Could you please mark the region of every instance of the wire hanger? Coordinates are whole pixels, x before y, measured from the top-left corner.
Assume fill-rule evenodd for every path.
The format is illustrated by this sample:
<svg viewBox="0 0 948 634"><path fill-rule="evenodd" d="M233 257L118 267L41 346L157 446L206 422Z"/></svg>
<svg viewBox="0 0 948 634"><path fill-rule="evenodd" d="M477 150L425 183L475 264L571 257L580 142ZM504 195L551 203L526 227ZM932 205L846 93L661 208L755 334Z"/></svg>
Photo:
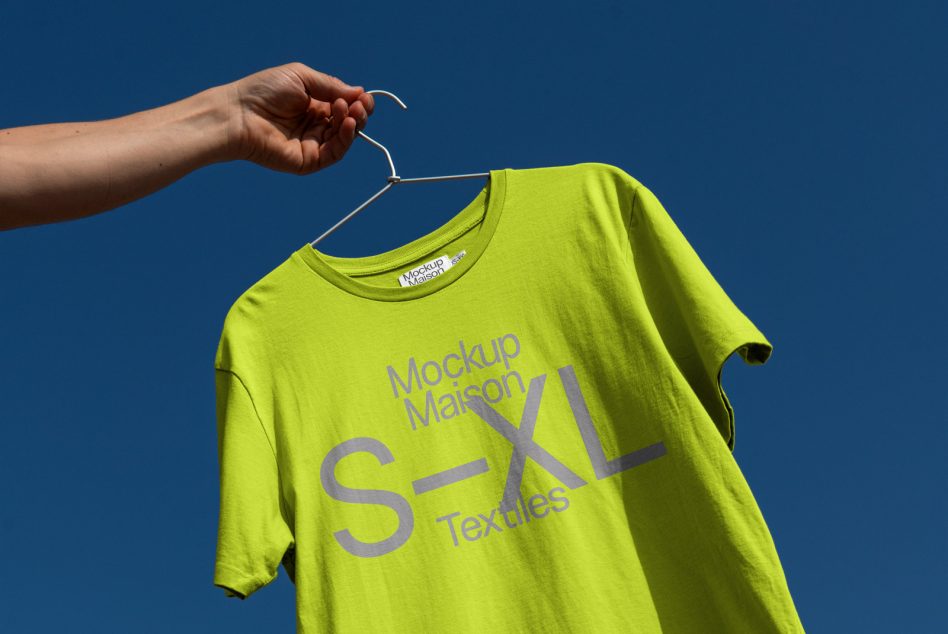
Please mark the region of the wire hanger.
<svg viewBox="0 0 948 634"><path fill-rule="evenodd" d="M356 133L370 143L383 151L391 168L391 174L387 179L388 183L383 188L313 241L310 243L313 247L333 232L397 183L422 182L461 179L480 177L490 177L490 173L478 173L427 177L403 178L397 175L390 153L384 146L364 134L360 129ZM388 91L378 89L365 91L370 94L382 94L391 98L404 109L408 107L396 96Z"/></svg>

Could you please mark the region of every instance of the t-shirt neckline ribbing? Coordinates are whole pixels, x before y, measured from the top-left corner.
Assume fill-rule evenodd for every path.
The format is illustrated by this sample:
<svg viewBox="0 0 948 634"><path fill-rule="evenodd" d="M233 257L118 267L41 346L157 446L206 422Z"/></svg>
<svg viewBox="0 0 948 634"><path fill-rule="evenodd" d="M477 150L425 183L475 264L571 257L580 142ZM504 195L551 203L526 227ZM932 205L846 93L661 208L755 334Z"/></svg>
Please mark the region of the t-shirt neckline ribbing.
<svg viewBox="0 0 948 634"><path fill-rule="evenodd" d="M473 199L448 221L427 234L389 251L362 257L333 256L319 251L308 241L293 254L315 273L341 290L356 296L383 301L397 301L414 299L432 294L453 284L476 264L488 247L494 235L503 210L509 187L509 168L489 170L489 180ZM382 287L361 282L349 274L368 274L394 270L428 254L436 257L438 248L464 234L478 224L483 224L472 243L465 248L466 255L442 274L414 286ZM444 253L450 257L454 254Z"/></svg>

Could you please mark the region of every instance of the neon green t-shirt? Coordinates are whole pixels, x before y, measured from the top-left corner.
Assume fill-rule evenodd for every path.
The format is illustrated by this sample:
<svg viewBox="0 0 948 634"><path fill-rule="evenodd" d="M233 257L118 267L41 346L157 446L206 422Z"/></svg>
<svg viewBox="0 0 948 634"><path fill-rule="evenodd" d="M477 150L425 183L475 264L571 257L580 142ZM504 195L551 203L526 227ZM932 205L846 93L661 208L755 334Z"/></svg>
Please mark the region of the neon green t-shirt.
<svg viewBox="0 0 948 634"><path fill-rule="evenodd" d="M764 364L773 350L768 340L725 294L652 192L618 167L600 162L565 166L494 170L478 196L440 228L394 250L357 259L326 255L305 244L241 295L226 314L215 360L221 496L214 584L243 599L276 578L280 564L295 584L298 632L597 632L802 632L771 535L732 454L734 414L720 383L722 364L736 350L747 364Z"/></svg>

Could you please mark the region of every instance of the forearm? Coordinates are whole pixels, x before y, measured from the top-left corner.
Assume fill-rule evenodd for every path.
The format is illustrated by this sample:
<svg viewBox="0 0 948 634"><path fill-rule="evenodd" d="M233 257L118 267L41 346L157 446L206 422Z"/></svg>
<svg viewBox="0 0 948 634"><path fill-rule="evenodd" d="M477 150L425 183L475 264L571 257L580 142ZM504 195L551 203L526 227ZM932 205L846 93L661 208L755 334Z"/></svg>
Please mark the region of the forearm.
<svg viewBox="0 0 948 634"><path fill-rule="evenodd" d="M76 134L87 133L106 126L113 125L113 120L86 121L40 124L4 129L0 130L0 144L33 144Z"/></svg>
<svg viewBox="0 0 948 634"><path fill-rule="evenodd" d="M0 230L78 218L115 208L161 189L201 166L234 158L228 149L231 84L211 88L173 103L109 120L77 123L57 123L0 130Z"/></svg>

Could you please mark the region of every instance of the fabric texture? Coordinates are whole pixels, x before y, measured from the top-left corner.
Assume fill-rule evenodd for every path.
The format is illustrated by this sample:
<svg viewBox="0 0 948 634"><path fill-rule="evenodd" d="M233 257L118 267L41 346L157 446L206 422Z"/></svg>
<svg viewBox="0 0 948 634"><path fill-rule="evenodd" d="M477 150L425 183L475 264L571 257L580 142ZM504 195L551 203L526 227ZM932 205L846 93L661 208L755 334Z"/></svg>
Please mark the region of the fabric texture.
<svg viewBox="0 0 948 634"><path fill-rule="evenodd" d="M733 456L734 411L721 385L722 364L735 352L752 366L766 363L774 347L721 288L652 191L623 170L601 162L494 171L479 194L443 226L395 250L354 259L328 255L306 243L237 298L225 316L215 363L221 497L214 581L229 596L246 598L278 577L281 564L296 588L297 632L803 632L771 535Z"/></svg>

